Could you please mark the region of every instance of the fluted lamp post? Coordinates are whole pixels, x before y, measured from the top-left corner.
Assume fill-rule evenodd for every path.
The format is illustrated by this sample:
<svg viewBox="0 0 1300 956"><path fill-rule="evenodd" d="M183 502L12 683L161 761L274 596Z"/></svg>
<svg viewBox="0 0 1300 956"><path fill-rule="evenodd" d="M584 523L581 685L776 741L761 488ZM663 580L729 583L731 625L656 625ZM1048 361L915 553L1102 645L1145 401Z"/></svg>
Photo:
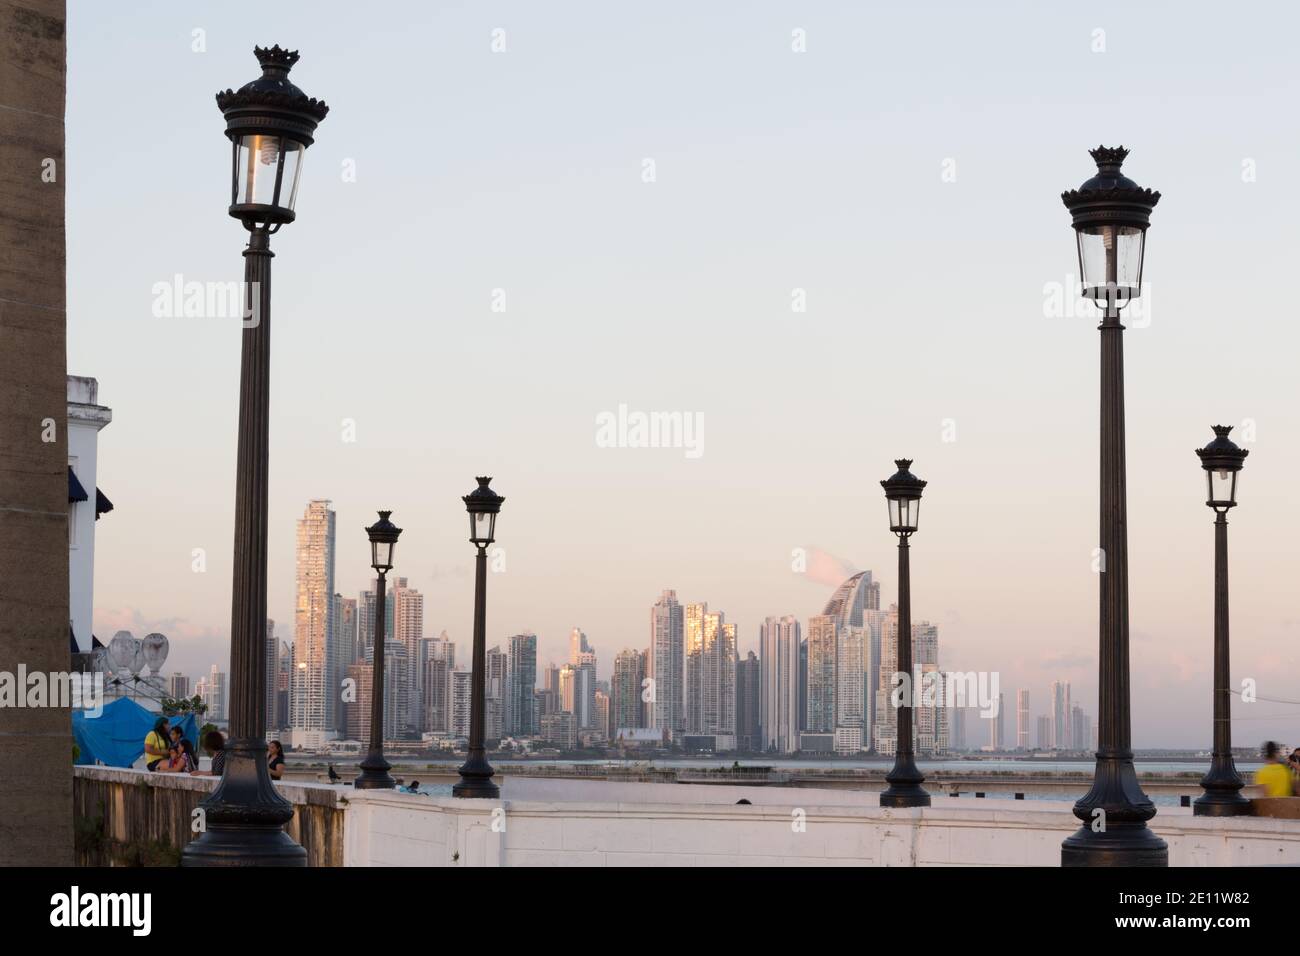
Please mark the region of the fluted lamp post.
<svg viewBox="0 0 1300 956"><path fill-rule="evenodd" d="M306 866L306 852L282 830L294 808L276 792L267 770L265 684L268 677L265 664L267 566L271 252L268 237L293 219L303 157L329 107L305 94L286 78L299 54L276 47L254 49L263 74L237 91L227 89L216 96L232 146L231 216L239 220L250 234L245 256L245 315L242 332L231 630L230 738L225 748L225 771L215 790L200 804L205 830L185 847L182 857L183 866Z"/></svg>
<svg viewBox="0 0 1300 956"><path fill-rule="evenodd" d="M379 511L379 521L366 529L371 546L372 566L377 574L376 601L374 619L375 630L372 645L372 682L368 753L359 766L362 772L354 781L354 789L395 789L395 782L389 773L391 766L386 760L383 752L385 671L386 573L392 569L395 547L402 530L389 521L392 511Z"/></svg>
<svg viewBox="0 0 1300 956"><path fill-rule="evenodd" d="M1201 782L1204 794L1193 803L1194 816L1230 816L1250 813L1250 803L1241 793L1244 782L1235 767L1231 749L1231 695L1229 685L1229 611L1227 529L1226 512L1235 505L1238 477L1249 451L1239 448L1229 437L1231 426L1214 425L1215 439L1196 453L1206 474L1207 488L1207 504L1215 513L1213 717L1213 752L1211 766Z"/></svg>
<svg viewBox="0 0 1300 956"><path fill-rule="evenodd" d="M477 477L478 487L463 498L470 518L471 536L469 541L477 547L476 564L472 675L471 680L471 727L467 760L460 770L460 781L453 786L453 796L465 798L498 798L500 789L491 781L494 772L486 757L484 744L486 699L485 664L486 550L493 543L496 518L505 499L490 489L491 477Z"/></svg>
<svg viewBox="0 0 1300 956"><path fill-rule="evenodd" d="M1093 786L1073 807L1082 827L1062 843L1062 866L1168 866L1168 846L1146 826L1157 811L1138 783L1131 750L1124 379L1121 310L1141 293L1145 235L1151 212L1161 195L1125 177L1120 170L1128 149L1100 147L1090 152L1099 170L1078 189L1062 193L1062 200L1071 213L1076 234L1082 293L1101 309L1100 455L1099 694L1098 746Z"/></svg>
<svg viewBox="0 0 1300 956"><path fill-rule="evenodd" d="M902 687L905 692L901 701L896 707L896 735L895 764L886 778L889 785L880 795L880 806L885 807L925 807L931 805L930 795L922 788L924 777L915 763L913 737L912 679L913 675L910 592L909 539L918 529L920 498L927 483L910 473L911 459L895 460L898 471L890 478L881 482L888 502L890 529L898 536L898 596L897 671L907 677Z"/></svg>

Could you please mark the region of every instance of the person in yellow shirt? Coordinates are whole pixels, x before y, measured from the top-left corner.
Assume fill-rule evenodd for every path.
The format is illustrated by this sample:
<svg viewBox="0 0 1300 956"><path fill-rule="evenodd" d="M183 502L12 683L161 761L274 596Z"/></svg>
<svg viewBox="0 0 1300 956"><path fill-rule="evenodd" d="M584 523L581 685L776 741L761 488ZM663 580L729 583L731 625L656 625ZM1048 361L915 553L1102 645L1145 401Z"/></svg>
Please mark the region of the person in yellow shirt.
<svg viewBox="0 0 1300 956"><path fill-rule="evenodd" d="M1254 774L1254 783L1265 788L1265 797L1288 797L1293 795L1293 778L1290 768L1280 757L1280 748L1277 742L1269 741L1264 744L1265 764Z"/></svg>
<svg viewBox="0 0 1300 956"><path fill-rule="evenodd" d="M156 723L152 731L146 736L145 745L145 755L146 765L149 771L155 771L159 763L168 758L169 754L169 723L166 717L161 717Z"/></svg>

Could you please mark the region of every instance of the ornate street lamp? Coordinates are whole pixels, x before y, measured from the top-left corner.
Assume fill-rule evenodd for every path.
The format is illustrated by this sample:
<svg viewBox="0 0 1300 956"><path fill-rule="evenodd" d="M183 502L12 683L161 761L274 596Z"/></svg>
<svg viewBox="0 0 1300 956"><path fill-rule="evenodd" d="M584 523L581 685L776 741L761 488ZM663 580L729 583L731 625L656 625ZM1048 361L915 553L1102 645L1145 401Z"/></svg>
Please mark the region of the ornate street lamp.
<svg viewBox="0 0 1300 956"><path fill-rule="evenodd" d="M223 777L201 805L207 830L185 847L183 866L306 866L306 852L282 830L294 808L275 791L267 770L265 731L265 655L267 567L270 303L270 235L293 218L303 155L329 107L307 96L286 78L299 54L276 47L254 49L263 74L237 91L227 90L216 95L232 145L231 214L250 232L245 255L246 318L243 322L232 596L230 726Z"/></svg>
<svg viewBox="0 0 1300 956"><path fill-rule="evenodd" d="M1083 822L1081 828L1062 843L1063 866L1168 866L1168 846L1145 825L1157 811L1139 785L1133 763L1130 708L1124 390L1121 309L1141 293L1145 233L1160 193L1140 187L1120 171L1128 149L1100 147L1090 151L1099 171L1078 189L1061 194L1072 216L1077 237L1082 293L1101 307L1100 541L1102 563L1100 576L1098 748L1093 786L1075 805L1073 814Z"/></svg>
<svg viewBox="0 0 1300 956"><path fill-rule="evenodd" d="M925 779L914 761L912 698L912 644L910 594L909 538L918 528L920 499L927 482L919 479L909 471L912 460L900 459L895 461L898 471L890 478L881 482L888 502L890 530L898 536L898 595L897 670L906 676L903 699L896 709L896 749L894 766L886 777L889 787L880 794L880 805L887 807L925 807L931 804L930 796L921 785Z"/></svg>
<svg viewBox="0 0 1300 956"><path fill-rule="evenodd" d="M1213 756L1210 768L1200 783L1205 793L1193 803L1194 815L1215 816L1243 815L1249 812L1250 803L1240 792L1245 783L1236 770L1231 750L1231 713L1229 681L1229 605L1228 596L1227 511L1236 505L1237 477L1249 452L1238 447L1229 437L1231 426L1214 425L1215 440L1196 452L1206 473L1207 487L1207 505L1215 511L1214 616Z"/></svg>
<svg viewBox="0 0 1300 956"><path fill-rule="evenodd" d="M485 625L486 549L494 540L495 521L504 499L489 488L491 477L477 477L478 487L463 499L469 514L471 531L470 541L477 547L471 697L471 723L468 755L465 764L460 769L460 782L453 786L453 796L471 798L498 798L500 789L491 781L494 772L486 757L484 745L485 719Z"/></svg>
<svg viewBox="0 0 1300 956"><path fill-rule="evenodd" d="M395 546L402 530L389 520L392 511L379 511L379 521L366 529L371 545L373 569L377 572L376 604L374 617L375 631L372 646L372 682L369 745L367 755L359 765L362 772L354 781L354 789L395 789L395 782L388 772L391 766L383 755L385 646L384 641L386 622L386 573L392 569Z"/></svg>

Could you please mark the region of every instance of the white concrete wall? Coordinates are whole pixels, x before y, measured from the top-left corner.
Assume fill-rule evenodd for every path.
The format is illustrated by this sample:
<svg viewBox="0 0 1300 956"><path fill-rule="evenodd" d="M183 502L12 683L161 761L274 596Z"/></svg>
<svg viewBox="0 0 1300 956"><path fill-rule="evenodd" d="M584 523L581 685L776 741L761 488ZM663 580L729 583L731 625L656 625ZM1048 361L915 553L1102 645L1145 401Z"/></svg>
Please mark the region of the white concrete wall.
<svg viewBox="0 0 1300 956"><path fill-rule="evenodd" d="M422 866L824 866L1059 866L1061 841L1079 826L1068 803L1040 801L951 800L923 810L889 810L876 806L876 795L830 790L606 783L608 800L518 799L530 789L517 779L508 782L501 801L463 800L374 791L349 792L345 836L345 865ZM1167 808L1156 817L1154 830L1169 842L1171 866L1300 864L1300 821L1254 818L1201 818L1182 808ZM588 797L602 782L528 781L536 798L556 784ZM751 806L736 805L737 793L753 801Z"/></svg>

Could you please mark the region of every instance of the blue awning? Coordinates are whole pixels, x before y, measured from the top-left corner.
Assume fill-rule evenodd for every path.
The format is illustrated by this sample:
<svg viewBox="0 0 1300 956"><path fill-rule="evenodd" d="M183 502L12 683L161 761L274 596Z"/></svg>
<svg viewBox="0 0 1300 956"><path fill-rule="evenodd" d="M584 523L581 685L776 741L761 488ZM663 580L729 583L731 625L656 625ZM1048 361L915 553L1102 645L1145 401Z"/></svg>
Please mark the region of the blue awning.
<svg viewBox="0 0 1300 956"><path fill-rule="evenodd" d="M69 484L68 499L68 503L87 501L89 497L83 486L81 484L71 466L68 466L68 480Z"/></svg>
<svg viewBox="0 0 1300 956"><path fill-rule="evenodd" d="M114 508L113 504L97 486L96 491L96 521L103 513L111 512Z"/></svg>

